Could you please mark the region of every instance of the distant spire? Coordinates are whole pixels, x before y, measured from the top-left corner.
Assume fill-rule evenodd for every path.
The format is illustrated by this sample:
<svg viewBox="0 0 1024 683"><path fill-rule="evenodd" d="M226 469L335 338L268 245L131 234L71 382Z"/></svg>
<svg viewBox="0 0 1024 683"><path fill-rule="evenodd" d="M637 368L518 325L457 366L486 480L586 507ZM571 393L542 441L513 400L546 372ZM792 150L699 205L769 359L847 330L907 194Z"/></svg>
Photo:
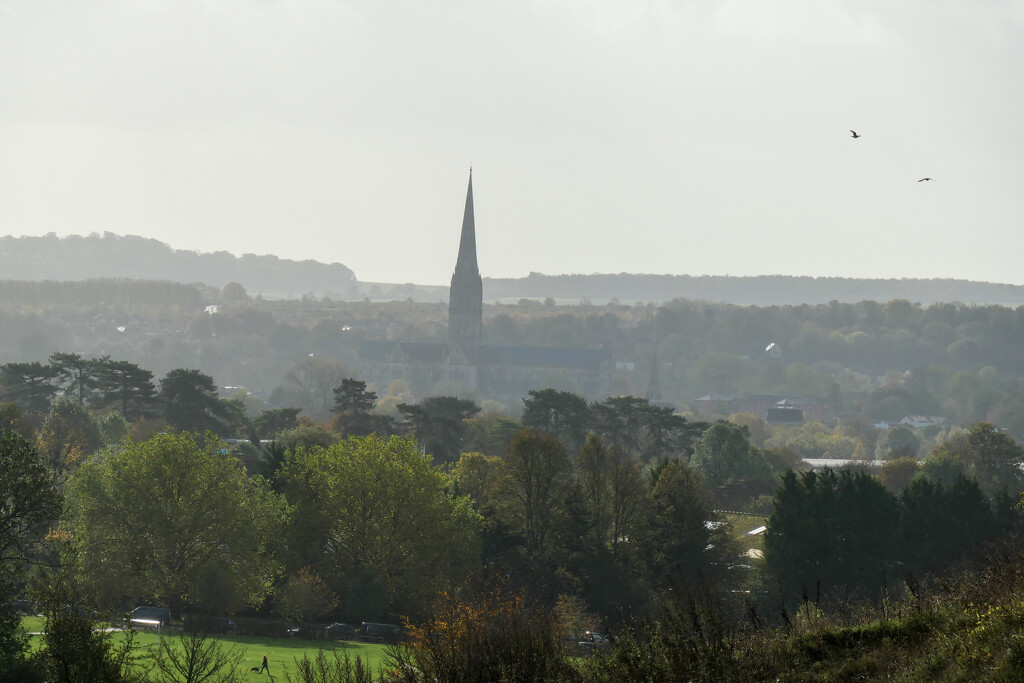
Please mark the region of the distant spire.
<svg viewBox="0 0 1024 683"><path fill-rule="evenodd" d="M449 299L449 340L467 349L479 346L482 336L482 280L477 263L472 180L472 167L470 173L458 257L452 278Z"/></svg>
<svg viewBox="0 0 1024 683"><path fill-rule="evenodd" d="M459 250L455 273L467 272L471 274L479 274L476 251L474 206L473 199L472 176L472 167L470 167L469 181L465 206Z"/></svg>

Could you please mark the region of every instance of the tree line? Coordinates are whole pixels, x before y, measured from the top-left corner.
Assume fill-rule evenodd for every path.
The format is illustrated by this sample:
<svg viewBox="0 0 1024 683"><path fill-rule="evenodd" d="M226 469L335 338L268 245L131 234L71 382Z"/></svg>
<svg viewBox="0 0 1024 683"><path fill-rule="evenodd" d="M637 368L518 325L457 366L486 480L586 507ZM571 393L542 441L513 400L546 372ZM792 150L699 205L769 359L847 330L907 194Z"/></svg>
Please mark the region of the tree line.
<svg viewBox="0 0 1024 683"><path fill-rule="evenodd" d="M769 394L810 397L826 404L829 415L857 416L870 421L897 421L908 415L938 415L959 426L984 421L1008 428L1018 438L1024 438L1024 398L1018 378L1024 375L1024 357L1016 341L1024 331L1024 309L1004 306L943 303L922 306L906 298L891 301L755 307L712 303L699 300L674 300L663 305L549 306L536 301L484 306L484 341L493 344L603 348L618 367L611 373L610 395L644 395L654 365L663 398L682 412L695 411L697 398L707 394ZM54 290L53 302L30 307L13 301L0 310L0 349L8 359L44 362L52 349L77 348L80 353L131 358L160 373L179 367L194 367L228 385L248 388L250 404L260 408L300 407L316 421L328 417L331 390L342 377L358 376L358 344L364 339L442 340L447 309L443 304L402 302L342 302L314 298L274 302L250 296L240 285L221 288L195 287L203 304L218 304L217 312L205 312L202 306L176 306L116 292L104 293L102 299L127 303L69 307L60 301L72 297L70 290ZM380 395L400 396L403 402L455 392L451 386L410 381L401 392L384 385L371 387ZM576 391L570 380L554 373L541 388ZM500 399L512 413L518 413L518 398L479 395L477 401ZM336 376L323 384L304 381L314 372ZM130 290L134 283L117 283Z"/></svg>
<svg viewBox="0 0 1024 683"><path fill-rule="evenodd" d="M928 304L947 301L966 301L1017 306L1024 298L1024 287L1014 285L946 279L871 279L772 275L742 277L636 274L581 274L549 275L531 273L525 278L483 278L486 299L528 297L536 299L546 298L638 301L661 303L675 299L687 299L729 304L767 306L776 305L824 304L834 300L850 304L867 299L881 301L904 299Z"/></svg>
<svg viewBox="0 0 1024 683"><path fill-rule="evenodd" d="M990 500L995 517L972 517L980 526L967 526L975 541L992 539L991 529L1011 530L1013 496L1024 487L1018 464L1024 457L1010 436L986 424L952 436L921 464L911 459L890 461L865 489L861 479L792 473L802 465L790 450L755 446L749 427L733 422L695 423L634 396L589 403L569 392L538 390L525 399L522 422L492 415L480 420L478 405L456 397L431 397L417 404L399 404L400 420L370 412L376 398L363 382L348 378L334 389L334 419L323 426L301 418L297 409L266 410L244 427L269 436L226 448L206 425L229 428L211 382L195 371L170 372L154 395L163 406L166 432L129 440L120 396L106 399L76 358L53 358L65 395L53 403L35 441L50 466L67 473L81 550L92 590L107 606L150 598L213 611L284 610L271 595L310 593L348 618L423 613L437 589L483 567L515 578L521 587L551 603L574 596L607 618L624 605L640 611L675 579L717 576L740 562L734 543L713 524L722 503L772 513L767 566L780 578L794 572L777 558L850 558L851 567L869 557L864 551L837 553L814 545L862 535L864 548L895 543L896 497L912 490L942 497L950 486L961 500ZM257 535L237 534L240 547L223 538L192 549L186 539L205 524L223 518L229 530L243 525ZM828 519L834 525L813 542L797 533L808 519ZM242 567L228 560L247 545L271 560ZM114 406L118 420L89 421L89 391L98 405ZM11 404L3 411L6 424L31 434L31 423ZM877 498L826 507L846 490L876 492ZM181 567L174 589L151 583L166 566ZM131 529L156 524L144 537L167 545L142 549ZM822 489L835 488L809 508L798 491ZM183 527L173 533L156 509L174 510ZM948 551L923 570L930 573L952 562ZM124 544L117 562L104 555L118 538ZM825 580L844 585L843 572L827 570ZM842 510L857 512L843 533ZM776 535L798 546L780 552ZM787 506L799 499L805 507L787 514ZM199 563L186 572L181 554ZM448 548L445 556L432 557L429 548ZM881 552L884 563L908 562ZM802 521L782 533L786 518ZM963 491L972 485L980 492L973 499ZM232 572L255 570L245 581ZM237 456L250 456L248 472ZM150 419L139 413L134 426Z"/></svg>
<svg viewBox="0 0 1024 683"><path fill-rule="evenodd" d="M100 419L102 439L53 455L48 425L34 434L30 418L10 403L0 413L5 427L0 452L10 514L18 523L0 525L0 557L11 598L32 583L26 559L42 564L50 586L62 576L84 601L108 611L155 603L171 606L175 613L243 614L299 621L429 620L439 608L439 597L477 577L502 577L511 593L527 596L574 624L620 628L638 618L657 619L667 595L704 586L719 596L749 595L744 608L723 598L739 619L747 609L767 621L805 595L855 595L878 600L908 575L921 582L951 567L967 566L992 542L1012 542L1020 528L1021 448L1008 434L986 424L952 435L922 463L890 461L877 477L859 470L796 473L800 463L782 449L755 446L749 427L728 420L698 424L634 396L589 403L573 393L535 389L524 402L522 421L483 415L473 401L441 396L402 406L400 421L371 411L377 397L360 381L348 378L333 389L333 419L318 426L293 409L264 410L251 424L269 437L231 446L209 431L168 428L134 438ZM81 416L99 406L126 423L118 396L106 398L80 359L55 357L53 380L63 394L49 406L75 406ZM716 510L724 499L744 507L770 497L764 562L750 556ZM166 412L201 422L210 416L207 400L162 381L159 396ZM200 372L174 374L192 389L204 386ZM151 420L140 412L131 427Z"/></svg>

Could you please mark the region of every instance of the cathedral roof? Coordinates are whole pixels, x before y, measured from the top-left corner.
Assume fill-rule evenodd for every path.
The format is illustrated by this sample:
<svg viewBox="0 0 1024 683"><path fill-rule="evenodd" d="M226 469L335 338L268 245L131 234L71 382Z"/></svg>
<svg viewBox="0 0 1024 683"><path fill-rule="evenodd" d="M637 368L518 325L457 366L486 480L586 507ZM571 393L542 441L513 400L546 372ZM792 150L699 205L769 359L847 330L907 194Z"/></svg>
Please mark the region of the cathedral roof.
<svg viewBox="0 0 1024 683"><path fill-rule="evenodd" d="M436 342L424 342L369 340L362 340L358 346L358 355L361 360L375 362L395 362L426 363L439 364L443 359L447 344Z"/></svg>
<svg viewBox="0 0 1024 683"><path fill-rule="evenodd" d="M603 349L530 346L480 345L479 350L479 366L542 366L568 368L595 368L601 366L605 355ZM443 362L451 345L437 342L380 341L364 340L359 343L358 352L360 360L366 362L405 362L413 364L439 364Z"/></svg>
<svg viewBox="0 0 1024 683"><path fill-rule="evenodd" d="M481 365L532 366L571 367L584 368L600 366L605 353L600 349L556 347L485 345L480 347Z"/></svg>

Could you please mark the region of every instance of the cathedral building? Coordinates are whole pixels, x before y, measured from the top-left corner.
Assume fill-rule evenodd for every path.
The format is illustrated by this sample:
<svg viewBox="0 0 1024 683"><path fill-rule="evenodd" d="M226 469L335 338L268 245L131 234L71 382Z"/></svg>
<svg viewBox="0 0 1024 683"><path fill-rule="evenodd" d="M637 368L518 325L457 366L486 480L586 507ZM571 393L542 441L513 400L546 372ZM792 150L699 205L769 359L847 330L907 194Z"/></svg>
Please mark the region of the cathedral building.
<svg viewBox="0 0 1024 683"><path fill-rule="evenodd" d="M471 394L478 399L493 399L513 404L533 390L555 385L559 388L571 388L591 400L607 396L611 375L611 364L603 349L497 345L483 344L483 289L477 260L472 178L470 173L458 255L450 286L447 342L385 341L363 341L358 348L360 378L375 384L381 391L396 379L404 380L418 397L443 393Z"/></svg>

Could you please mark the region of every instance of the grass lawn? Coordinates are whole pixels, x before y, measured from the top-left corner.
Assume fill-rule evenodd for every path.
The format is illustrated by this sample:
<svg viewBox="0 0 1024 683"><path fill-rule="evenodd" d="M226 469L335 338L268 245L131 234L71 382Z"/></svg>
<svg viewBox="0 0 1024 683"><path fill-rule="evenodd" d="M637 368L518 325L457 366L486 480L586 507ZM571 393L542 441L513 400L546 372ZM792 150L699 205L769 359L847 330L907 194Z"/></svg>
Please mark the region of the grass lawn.
<svg viewBox="0 0 1024 683"><path fill-rule="evenodd" d="M21 629L29 633L35 633L42 632L45 626L45 619L40 616L24 616L21 621Z"/></svg>
<svg viewBox="0 0 1024 683"><path fill-rule="evenodd" d="M760 526L767 524L768 517L749 514L739 514L726 512L720 514L723 520L730 524L731 535L737 542L743 552L753 549L763 552L764 548L764 535L751 536L747 535L748 532Z"/></svg>
<svg viewBox="0 0 1024 683"><path fill-rule="evenodd" d="M225 648L236 647L244 653L241 662L244 671L248 671L252 667L261 665L263 656L267 655L270 671L275 677L282 676L285 671L295 671L295 659L301 660L305 655L312 659L323 649L329 658L336 651L341 658L347 653L353 661L358 655L364 662L368 662L373 671L377 671L386 646L355 641L309 641L293 639L247 636L220 635L219 640ZM144 649L155 649L158 643L158 636L151 632L137 632L135 641ZM176 640L177 634L168 634L164 636ZM122 635L114 634L119 641Z"/></svg>
<svg viewBox="0 0 1024 683"><path fill-rule="evenodd" d="M219 635L218 639L225 648L237 648L243 652L241 666L247 674L252 666L260 667L264 654L268 659L268 664L273 678L283 677L285 671L295 672L295 659L301 660L304 655L313 660L321 649L330 659L335 651L341 658L347 653L353 662L358 655L375 673L380 665L386 646L355 641L311 641L295 639L247 636ZM155 650L159 641L158 635L151 631L138 631L136 635L135 642L141 653ZM40 632L44 626L44 620L40 617L25 617L22 621L22 627L29 632ZM111 636L116 644L122 642L124 635L118 631ZM32 638L32 646L37 648L41 638L37 636ZM176 641L178 635L170 631L164 636ZM143 663L148 665L149 656L144 656ZM257 673L248 673L256 680Z"/></svg>

